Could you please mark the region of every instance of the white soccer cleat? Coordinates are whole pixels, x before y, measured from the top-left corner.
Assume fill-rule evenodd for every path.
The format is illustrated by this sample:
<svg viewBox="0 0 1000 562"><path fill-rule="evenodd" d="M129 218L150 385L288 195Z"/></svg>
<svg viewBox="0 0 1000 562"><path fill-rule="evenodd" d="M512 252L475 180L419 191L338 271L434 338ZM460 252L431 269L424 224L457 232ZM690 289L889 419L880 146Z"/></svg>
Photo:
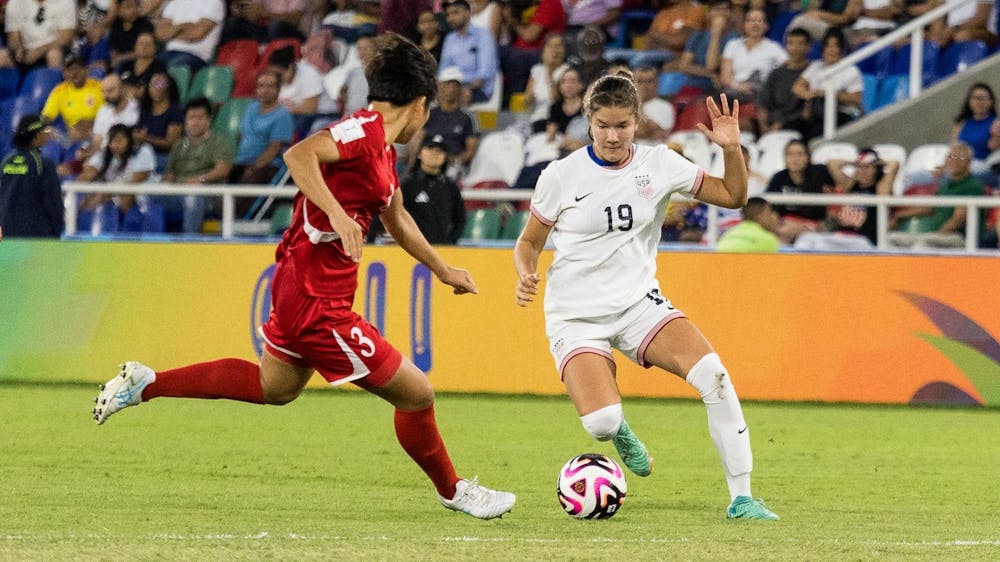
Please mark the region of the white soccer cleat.
<svg viewBox="0 0 1000 562"><path fill-rule="evenodd" d="M156 379L156 374L152 369L138 362L127 362L121 366L119 374L105 384L100 386L101 392L95 400L95 406L92 411L94 421L99 425L104 423L109 416L124 408L137 405L141 402L142 390Z"/></svg>
<svg viewBox="0 0 1000 562"><path fill-rule="evenodd" d="M456 483L456 492L454 498L450 500L438 496L441 503L447 508L455 511L459 511L480 519L489 519L501 517L510 511L515 504L516 498L514 494L507 492L495 491L484 487L478 484L478 479L474 477L471 481L463 479Z"/></svg>

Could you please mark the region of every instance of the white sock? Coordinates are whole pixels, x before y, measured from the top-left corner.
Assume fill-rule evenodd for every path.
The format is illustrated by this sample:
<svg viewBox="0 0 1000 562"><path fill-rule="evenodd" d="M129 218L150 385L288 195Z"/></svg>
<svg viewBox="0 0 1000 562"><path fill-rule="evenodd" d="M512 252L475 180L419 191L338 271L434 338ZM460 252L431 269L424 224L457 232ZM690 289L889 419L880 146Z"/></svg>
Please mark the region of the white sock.
<svg viewBox="0 0 1000 562"><path fill-rule="evenodd" d="M750 445L749 431L744 420L739 400L726 370L717 354L711 353L701 358L688 373L686 380L699 392L706 407L710 435L722 460L731 499L741 495L750 496L750 473L752 469L752 453Z"/></svg>

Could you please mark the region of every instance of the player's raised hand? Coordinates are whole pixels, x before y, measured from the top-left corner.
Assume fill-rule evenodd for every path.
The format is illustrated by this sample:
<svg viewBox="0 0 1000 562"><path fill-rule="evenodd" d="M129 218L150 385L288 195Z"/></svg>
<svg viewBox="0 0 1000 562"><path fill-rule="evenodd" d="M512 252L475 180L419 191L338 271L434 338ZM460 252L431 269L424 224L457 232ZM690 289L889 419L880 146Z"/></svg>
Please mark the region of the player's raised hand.
<svg viewBox="0 0 1000 562"><path fill-rule="evenodd" d="M538 273L526 273L521 275L518 281L516 291L516 304L522 307L526 307L528 303L533 302L538 290L538 285L541 278Z"/></svg>
<svg viewBox="0 0 1000 562"><path fill-rule="evenodd" d="M734 145L738 147L740 143L739 116L739 100L734 100L730 109L726 94L722 93L720 97L721 108L711 96L706 97L706 104L711 120L711 130L701 122L696 125L712 142L722 147Z"/></svg>
<svg viewBox="0 0 1000 562"><path fill-rule="evenodd" d="M454 288L454 294L459 295L469 293L478 294L478 290L472 278L470 273L466 270L449 266L446 270L443 275L439 276L440 281Z"/></svg>
<svg viewBox="0 0 1000 562"><path fill-rule="evenodd" d="M328 214L331 226L335 232L339 235L344 251L352 260L356 262L360 261L364 239L362 228L354 219L343 212Z"/></svg>

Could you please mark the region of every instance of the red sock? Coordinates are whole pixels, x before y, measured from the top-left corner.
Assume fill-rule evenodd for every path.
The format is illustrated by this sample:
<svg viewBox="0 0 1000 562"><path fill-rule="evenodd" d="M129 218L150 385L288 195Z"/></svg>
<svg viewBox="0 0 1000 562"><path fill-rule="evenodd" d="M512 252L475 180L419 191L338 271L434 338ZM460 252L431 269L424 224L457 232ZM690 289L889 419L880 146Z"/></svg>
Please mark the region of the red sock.
<svg viewBox="0 0 1000 562"><path fill-rule="evenodd" d="M245 360L231 358L201 363L156 373L156 380L142 391L142 400L147 401L157 397L176 397L210 399L218 399L223 398L260 404L264 404L264 400L258 365Z"/></svg>
<svg viewBox="0 0 1000 562"><path fill-rule="evenodd" d="M456 473L436 425L433 405L423 410L411 411L395 410L394 423L398 440L404 449L432 481L439 495L447 499L453 498L455 493L455 485L459 479Z"/></svg>

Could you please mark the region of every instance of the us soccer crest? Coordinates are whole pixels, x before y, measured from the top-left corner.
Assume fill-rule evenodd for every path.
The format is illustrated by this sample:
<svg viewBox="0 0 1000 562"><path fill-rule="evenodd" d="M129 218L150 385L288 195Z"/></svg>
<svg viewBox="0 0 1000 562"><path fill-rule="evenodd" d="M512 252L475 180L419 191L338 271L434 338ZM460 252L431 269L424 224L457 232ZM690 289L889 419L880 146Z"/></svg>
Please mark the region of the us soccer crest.
<svg viewBox="0 0 1000 562"><path fill-rule="evenodd" d="M634 178L639 196L645 199L650 199L653 195L653 188L651 184L651 180L648 174L634 176Z"/></svg>

